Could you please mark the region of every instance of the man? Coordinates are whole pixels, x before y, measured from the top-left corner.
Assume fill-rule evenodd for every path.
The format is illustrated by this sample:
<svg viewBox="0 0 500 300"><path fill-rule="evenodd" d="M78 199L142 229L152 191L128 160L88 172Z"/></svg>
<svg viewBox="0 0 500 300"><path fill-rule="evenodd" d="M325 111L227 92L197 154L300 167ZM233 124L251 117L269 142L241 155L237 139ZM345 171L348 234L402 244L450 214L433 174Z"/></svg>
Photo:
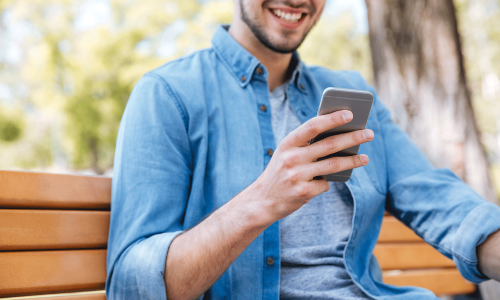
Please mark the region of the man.
<svg viewBox="0 0 500 300"><path fill-rule="evenodd" d="M218 27L212 41L213 47L176 60L146 74L134 88L123 117L118 137L115 161L108 257L107 295L109 299L299 299L436 299L432 293L420 288L388 286L382 282L380 269L373 253L385 208L444 254L453 259L465 278L477 283L490 277L500 279L500 210L496 205L486 202L448 170L436 170L401 130L391 122L388 112L376 95L366 130L331 137L309 146L308 141L319 133L349 122L353 116L348 110L315 117L323 89L330 86L375 91L355 72L334 72L318 67L304 66L295 51L320 17L325 0L235 0L234 22L228 27ZM355 168L347 184L312 179L317 176L341 171ZM316 161L320 157L360 144L360 155Z"/></svg>

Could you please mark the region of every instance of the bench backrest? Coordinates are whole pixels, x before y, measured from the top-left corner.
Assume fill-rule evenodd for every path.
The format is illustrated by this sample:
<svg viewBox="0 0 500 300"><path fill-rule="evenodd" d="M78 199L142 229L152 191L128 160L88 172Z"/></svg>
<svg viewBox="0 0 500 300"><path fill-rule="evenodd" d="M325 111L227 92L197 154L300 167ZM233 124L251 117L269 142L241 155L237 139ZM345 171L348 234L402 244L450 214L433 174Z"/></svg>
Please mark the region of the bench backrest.
<svg viewBox="0 0 500 300"><path fill-rule="evenodd" d="M111 178L33 173L29 172L0 171L0 297L26 295L99 290L100 292L81 295L66 295L75 299L105 299L103 291L106 275L106 250L109 222L109 215L111 192Z"/></svg>
<svg viewBox="0 0 500 300"><path fill-rule="evenodd" d="M49 299L81 299L104 300L105 296L103 291L106 275L106 251L109 223L109 215L111 192L111 178L101 177L49 174L11 171L0 171L0 297L64 293ZM390 284L422 286L438 294L460 294L474 291L475 286L461 277L453 262L426 244L416 235L393 217L386 215L384 221L378 244L374 252L384 271L384 280Z"/></svg>

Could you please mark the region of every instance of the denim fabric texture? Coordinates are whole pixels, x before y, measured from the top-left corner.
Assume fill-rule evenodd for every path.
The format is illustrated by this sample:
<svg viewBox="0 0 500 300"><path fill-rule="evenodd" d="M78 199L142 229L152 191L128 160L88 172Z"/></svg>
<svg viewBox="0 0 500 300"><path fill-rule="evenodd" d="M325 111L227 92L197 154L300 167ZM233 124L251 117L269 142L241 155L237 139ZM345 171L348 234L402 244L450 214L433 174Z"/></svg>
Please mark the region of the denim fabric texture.
<svg viewBox="0 0 500 300"><path fill-rule="evenodd" d="M276 148L271 122L267 68L232 38L224 27L218 26L211 47L168 63L146 74L133 89L121 122L117 140L112 189L111 218L108 247L106 292L108 299L166 299L163 277L167 252L171 242L177 235L199 223L206 215L221 206L257 179L271 159L267 150ZM442 253L453 260L464 277L476 284L486 279L477 268L476 246L483 242L487 236L500 228L500 207L485 201L448 169L436 169L398 126L392 123L389 112L377 95L373 87L369 86L356 71L336 71L304 65L295 54L298 65L287 88L290 103L302 123L315 116L324 88L338 87L371 91L376 95L367 126L375 132L374 140L361 146L359 152L371 157L368 165L354 170L347 185L354 202L352 229L344 254L346 269L353 280L366 294L375 299L437 299L432 293L422 288L389 286L382 282L380 267L372 254L386 209ZM280 273L280 234L279 221L269 227L251 243L220 278L201 298L208 299L279 299ZM275 263L270 265L265 262L271 256ZM267 110L260 110L261 105L266 105Z"/></svg>
<svg viewBox="0 0 500 300"><path fill-rule="evenodd" d="M330 182L330 190L313 198L299 209L286 217L280 220L280 300L289 300L317 299L326 300L364 300L369 299L352 280L345 268L345 264L343 256L345 247L350 236L354 206L352 196L345 183L341 182ZM273 131L276 145L279 145L286 136L302 124L289 102L286 92L287 84L293 84L293 80L275 88L269 95Z"/></svg>

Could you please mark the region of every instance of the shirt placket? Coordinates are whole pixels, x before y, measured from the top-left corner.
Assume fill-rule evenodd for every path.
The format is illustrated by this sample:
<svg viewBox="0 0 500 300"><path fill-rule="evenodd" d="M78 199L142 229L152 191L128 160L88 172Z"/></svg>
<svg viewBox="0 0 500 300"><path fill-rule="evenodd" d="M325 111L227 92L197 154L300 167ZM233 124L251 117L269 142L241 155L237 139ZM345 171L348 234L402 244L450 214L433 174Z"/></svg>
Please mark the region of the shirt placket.
<svg viewBox="0 0 500 300"><path fill-rule="evenodd" d="M269 300L274 300L279 299L280 258L279 227L279 220L266 229L263 234L263 255L262 259L263 267L263 292L262 299ZM263 149L262 148L263 162L264 160L263 170L267 167L276 148L272 126L271 113L271 109L269 97L269 89L267 81L265 78L265 72L263 68L259 66L256 69L256 78L251 81L255 96L258 114L258 120L261 134Z"/></svg>

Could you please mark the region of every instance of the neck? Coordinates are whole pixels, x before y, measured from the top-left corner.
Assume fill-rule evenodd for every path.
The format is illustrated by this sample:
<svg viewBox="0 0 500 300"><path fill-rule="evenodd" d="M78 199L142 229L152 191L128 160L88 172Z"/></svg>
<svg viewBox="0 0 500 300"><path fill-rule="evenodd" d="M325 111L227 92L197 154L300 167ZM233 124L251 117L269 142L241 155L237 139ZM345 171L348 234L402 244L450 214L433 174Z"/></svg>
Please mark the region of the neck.
<svg viewBox="0 0 500 300"><path fill-rule="evenodd" d="M260 61L267 69L269 74L268 81L270 91L273 91L277 87L285 83L288 78L286 78L288 68L292 57L292 53L288 53L284 54L276 52L268 48L258 40L248 26L242 22L233 22L229 28L229 34L240 44Z"/></svg>

